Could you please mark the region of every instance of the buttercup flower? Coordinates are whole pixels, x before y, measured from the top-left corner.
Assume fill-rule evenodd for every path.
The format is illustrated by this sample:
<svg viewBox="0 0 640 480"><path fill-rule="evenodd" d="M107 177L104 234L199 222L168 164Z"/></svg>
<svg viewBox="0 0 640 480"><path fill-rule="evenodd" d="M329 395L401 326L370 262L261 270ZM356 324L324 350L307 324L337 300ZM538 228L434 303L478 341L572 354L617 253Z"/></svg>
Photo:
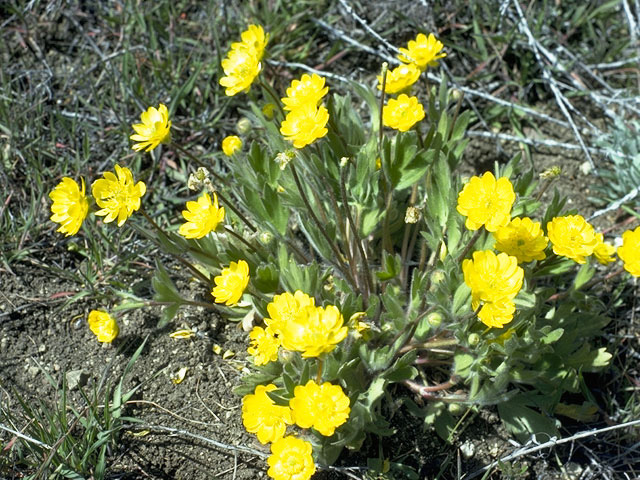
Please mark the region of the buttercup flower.
<svg viewBox="0 0 640 480"><path fill-rule="evenodd" d="M472 294L472 307L475 311L482 303L483 307L479 315L480 320L489 326L501 325L511 321L515 307L512 308L511 300L517 295L523 285L524 270L518 266L517 258L503 253L497 255L488 249L484 251L477 251L473 253L473 259L465 259L462 264L465 283L470 287Z"/></svg>
<svg viewBox="0 0 640 480"><path fill-rule="evenodd" d="M275 336L272 330L268 327L265 329L256 325L252 330L249 335L251 342L247 350L250 355L254 357L254 364L258 366L265 365L270 362L277 360L280 343L279 339Z"/></svg>
<svg viewBox="0 0 640 480"><path fill-rule="evenodd" d="M290 408L285 406L277 406L267 394L267 392L276 390L277 386L270 384L266 386L262 385L258 385L252 394L244 396L242 400L242 414L243 424L248 432L255 433L262 444L279 440L284 436L286 430L286 426L293 424Z"/></svg>
<svg viewBox="0 0 640 480"><path fill-rule="evenodd" d="M147 152L153 150L161 143L165 144L170 142L171 137L170 133L171 123L167 108L164 104L160 104L158 108L150 107L141 114L141 123L131 125L136 133L130 136L130 139L136 142L132 147L133 150L138 151L146 148Z"/></svg>
<svg viewBox="0 0 640 480"><path fill-rule="evenodd" d="M115 319L111 317L108 313L104 311L92 310L88 316L88 321L90 329L96 336L98 341L104 343L110 343L118 336L119 328Z"/></svg>
<svg viewBox="0 0 640 480"><path fill-rule="evenodd" d="M269 39L269 34L265 34L263 27L259 25L249 25L248 29L241 33L241 42L233 43L231 46L232 50L240 50L244 49L253 53L254 53L259 62L263 57L265 49Z"/></svg>
<svg viewBox="0 0 640 480"><path fill-rule="evenodd" d="M72 179L68 177L64 177L61 181L48 195L53 202L51 206L52 215L50 218L52 221L61 224L57 231L63 233L67 236L74 235L78 232L82 224L88 213L88 201L85 195L85 186L84 181L81 177L81 187Z"/></svg>
<svg viewBox="0 0 640 480"><path fill-rule="evenodd" d="M581 215L570 215L562 217L555 217L547 225L548 236L553 246L553 250L556 255L565 256L582 265L586 262L585 257L592 255L598 243L598 238L594 229Z"/></svg>
<svg viewBox="0 0 640 480"><path fill-rule="evenodd" d="M141 181L135 184L131 171L127 168L115 164L115 175L111 172L106 172L103 174L104 178L94 181L92 185L92 193L97 205L101 208L95 215L105 216L103 221L108 224L117 218L117 226L122 226L127 219L136 211L140 208L141 203L140 199L146 192L146 185Z"/></svg>
<svg viewBox="0 0 640 480"><path fill-rule="evenodd" d="M624 269L632 275L637 277L640 276L640 227L638 227L634 230L625 231L622 235L622 245L617 250L617 254L623 262Z"/></svg>
<svg viewBox="0 0 640 480"><path fill-rule="evenodd" d="M324 137L328 132L326 125L329 119L329 114L327 109L323 106L317 107L311 103L307 103L289 112L281 125L280 131L287 140L292 141L295 148L302 148L314 142L316 139Z"/></svg>
<svg viewBox="0 0 640 480"><path fill-rule="evenodd" d="M505 226L498 229L493 235L496 241L494 248L509 255L514 256L518 259L518 263L529 262L536 260L543 260L546 256L544 252L549 240L544 235L539 222L534 222L528 217L522 218L514 218Z"/></svg>
<svg viewBox="0 0 640 480"><path fill-rule="evenodd" d="M444 46L441 42L437 40L433 34L426 35L419 33L415 40L408 41L408 48L401 48L398 50L402 53L397 58L404 63L414 63L423 71L429 66L433 67L438 65L438 60L447 56L446 52L441 52Z"/></svg>
<svg viewBox="0 0 640 480"><path fill-rule="evenodd" d="M225 211L224 207L219 207L218 202L217 195L213 193L213 204L209 194L205 192L199 197L197 201L189 201L186 205L187 209L182 211L183 216L187 222L180 226L179 233L186 238L193 239L197 239L202 238L215 229L224 219L225 215Z"/></svg>
<svg viewBox="0 0 640 480"><path fill-rule="evenodd" d="M598 243L594 249L593 255L600 264L606 265L615 261L614 256L616 252L616 248L612 245L604 241L603 233L596 233L596 237L598 241Z"/></svg>
<svg viewBox="0 0 640 480"><path fill-rule="evenodd" d="M302 352L302 358L316 357L333 350L337 344L347 336L348 328L343 325L344 319L337 307L330 305L325 308L319 307L307 307L299 313L288 320L281 328L279 335L284 349Z"/></svg>
<svg viewBox="0 0 640 480"><path fill-rule="evenodd" d="M256 51L253 49L232 49L221 63L225 76L221 78L219 82L221 86L225 87L225 94L232 97L238 93L248 91L254 80L260 72L262 67Z"/></svg>
<svg viewBox="0 0 640 480"><path fill-rule="evenodd" d="M405 94L400 94L397 99L391 98L383 109L383 125L403 132L409 130L413 125L425 118L425 115L423 107L415 96L409 97Z"/></svg>
<svg viewBox="0 0 640 480"><path fill-rule="evenodd" d="M228 136L223 139L222 144L222 148L223 152L226 156L230 157L242 148L242 140L238 136L232 135L234 136Z"/></svg>
<svg viewBox="0 0 640 480"><path fill-rule="evenodd" d="M284 110L292 110L310 104L316 108L328 91L328 87L325 87L325 79L315 73L311 75L303 74L300 80L295 79L291 82L291 86L286 90L287 96L281 99L284 105Z"/></svg>
<svg viewBox="0 0 640 480"><path fill-rule="evenodd" d="M313 380L309 380L305 386L296 386L294 390L294 397L289 402L294 422L303 429L312 427L324 436L332 436L336 428L346 422L350 413L350 401L339 385L334 385L328 382L319 385Z"/></svg>
<svg viewBox="0 0 640 480"><path fill-rule="evenodd" d="M292 294L288 292L274 296L272 301L266 306L270 317L264 319L265 323L275 334L279 334L284 328L287 322L291 321L298 315L304 312L307 306L315 306L315 299L299 290Z"/></svg>
<svg viewBox="0 0 640 480"><path fill-rule="evenodd" d="M413 63L402 64L392 70L388 71L385 86L385 93L390 94L394 94L403 91L415 83L418 79L421 73L420 69ZM377 89L382 91L382 75L377 76L378 84Z"/></svg>
<svg viewBox="0 0 640 480"><path fill-rule="evenodd" d="M267 474L272 478L276 480L309 480L316 470L314 461L312 455L312 447L310 443L290 435L275 442L271 445L271 455L267 460L269 467Z"/></svg>
<svg viewBox="0 0 640 480"><path fill-rule="evenodd" d="M249 270L247 262L243 260L236 262L231 262L229 267L223 269L220 275L214 278L215 288L211 291L216 303L224 303L229 306L236 304L240 299L249 282Z"/></svg>
<svg viewBox="0 0 640 480"><path fill-rule="evenodd" d="M511 183L507 177L501 177L497 181L491 172L487 172L481 177L473 176L463 188L458 197L457 211L462 215L467 217L465 225L468 230L477 230L484 225L487 231L494 232L509 223L512 206L515 200L515 194Z"/></svg>
<svg viewBox="0 0 640 480"><path fill-rule="evenodd" d="M482 307L478 313L478 317L483 323L489 327L501 328L506 324L512 321L515 310L515 305L512 301L509 300L495 303L491 302L483 304Z"/></svg>

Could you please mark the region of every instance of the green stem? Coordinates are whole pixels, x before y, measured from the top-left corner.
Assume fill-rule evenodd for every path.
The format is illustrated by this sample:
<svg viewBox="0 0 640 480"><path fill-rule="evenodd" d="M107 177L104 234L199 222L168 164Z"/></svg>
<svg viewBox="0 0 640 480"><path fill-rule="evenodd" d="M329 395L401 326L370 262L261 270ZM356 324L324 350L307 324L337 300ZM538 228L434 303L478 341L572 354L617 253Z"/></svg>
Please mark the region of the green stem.
<svg viewBox="0 0 640 480"><path fill-rule="evenodd" d="M286 114L281 104L281 100L276 94L272 87L262 80L262 78L259 78L258 83L260 85L266 90L269 95L274 101L279 110L282 115L283 119L286 118Z"/></svg>
<svg viewBox="0 0 640 480"><path fill-rule="evenodd" d="M382 66L382 70L381 74L382 78L380 105L379 116L379 136L378 149L380 156L382 151L383 127L383 115L385 95L386 84L388 68L388 65L385 61Z"/></svg>
<svg viewBox="0 0 640 480"><path fill-rule="evenodd" d="M324 364L322 357L318 357L317 360L317 365L316 384L320 384L322 380L323 363Z"/></svg>
<svg viewBox="0 0 640 480"><path fill-rule="evenodd" d="M474 233L472 237L462 253L458 258L458 263L461 263L465 258L469 251L473 246L475 244L479 237L482 232L482 229L477 229Z"/></svg>
<svg viewBox="0 0 640 480"><path fill-rule="evenodd" d="M189 269L193 274L206 284L209 285L211 284L211 280L201 272L192 264L180 256L172 253L168 252L170 254L183 265ZM165 237L169 241L171 241L167 234L165 233L145 210L141 208L140 211L142 215L146 218L158 233L160 235Z"/></svg>
<svg viewBox="0 0 640 480"><path fill-rule="evenodd" d="M354 278L348 270L343 267L342 260L344 257L334 244L332 240L326 232L323 225L319 220L310 204L299 178L296 169L295 165L293 162L289 165L298 190L303 201L312 219L327 242L335 255L336 264L348 281L353 285L356 290L359 290Z"/></svg>

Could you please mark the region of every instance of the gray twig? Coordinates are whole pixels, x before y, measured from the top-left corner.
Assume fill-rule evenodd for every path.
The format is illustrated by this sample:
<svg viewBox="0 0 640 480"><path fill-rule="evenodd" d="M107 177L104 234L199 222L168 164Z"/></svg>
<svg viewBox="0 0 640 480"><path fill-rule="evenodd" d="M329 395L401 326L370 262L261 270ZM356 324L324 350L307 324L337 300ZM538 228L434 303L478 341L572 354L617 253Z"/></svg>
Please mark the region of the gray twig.
<svg viewBox="0 0 640 480"><path fill-rule="evenodd" d="M356 21L362 25L365 30L379 42L386 47L389 51L394 52L397 54L400 54L400 52L396 47L391 44L368 25L366 21L361 18L345 0L339 0L340 5L346 10L349 15L353 17Z"/></svg>

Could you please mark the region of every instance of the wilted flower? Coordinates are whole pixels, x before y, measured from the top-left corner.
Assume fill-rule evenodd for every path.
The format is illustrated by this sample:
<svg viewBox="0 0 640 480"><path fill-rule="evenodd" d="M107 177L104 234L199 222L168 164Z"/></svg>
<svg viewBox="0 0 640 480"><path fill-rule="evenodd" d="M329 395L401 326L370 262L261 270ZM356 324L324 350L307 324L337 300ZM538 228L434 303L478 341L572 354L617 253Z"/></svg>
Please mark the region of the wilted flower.
<svg viewBox="0 0 640 480"><path fill-rule="evenodd" d="M68 177L64 177L61 181L48 195L53 202L51 206L52 215L50 218L52 221L61 224L57 231L63 233L67 236L74 235L78 232L82 224L88 213L88 201L85 195L85 186L84 181L81 177L81 187L72 179Z"/></svg>
<svg viewBox="0 0 640 480"><path fill-rule="evenodd" d="M247 350L247 351L253 358L254 364L258 366L265 365L270 362L277 360L280 343L279 339L275 336L273 331L268 327L265 329L256 325L252 330L249 335L251 342Z"/></svg>
<svg viewBox="0 0 640 480"><path fill-rule="evenodd" d="M506 226L500 228L492 234L496 241L494 248L499 251L518 258L518 263L529 262L536 260L543 260L546 256L544 252L549 240L544 235L539 222L534 222L528 217L520 218L516 217L509 222Z"/></svg>
<svg viewBox="0 0 640 480"><path fill-rule="evenodd" d="M622 235L622 245L617 250L617 254L623 262L624 269L632 275L637 277L640 276L640 227L638 227L634 230L625 231Z"/></svg>
<svg viewBox="0 0 640 480"><path fill-rule="evenodd" d="M481 177L473 176L463 188L458 197L457 211L462 215L467 217L465 225L468 230L477 230L484 225L487 231L494 232L499 228L509 223L512 206L515 200L515 194L511 183L507 177L501 177L497 181L491 172L487 172Z"/></svg>
<svg viewBox="0 0 640 480"><path fill-rule="evenodd" d="M179 229L180 235L190 239L198 239L204 237L210 232L215 230L219 223L223 221L225 216L225 211L224 207L219 207L218 202L217 195L213 193L213 204L209 194L205 192L199 197L197 201L189 201L186 205L187 209L182 211L183 216L187 222L181 225Z"/></svg>
<svg viewBox="0 0 640 480"><path fill-rule="evenodd" d="M146 148L147 153L157 147L161 143L169 143L171 138L170 132L171 124L167 108L164 104L160 104L158 108L150 107L140 115L142 123L131 125L136 133L130 136L130 139L136 142L132 147L133 150L138 151Z"/></svg>
<svg viewBox="0 0 640 480"><path fill-rule="evenodd" d="M232 261L228 267L223 269L220 275L214 278L215 285L212 294L216 303L224 303L229 306L236 304L240 299L249 282L249 268L247 262L240 259L237 263Z"/></svg>
<svg viewBox="0 0 640 480"><path fill-rule="evenodd" d="M302 358L316 357L333 350L337 344L347 336L348 328L343 325L344 319L337 307L330 305L325 308L309 306L301 311L296 315L286 321L285 325L280 325L278 333L284 349L302 352Z"/></svg>
<svg viewBox="0 0 640 480"><path fill-rule="evenodd" d="M312 454L312 447L310 443L290 435L275 442L271 446L271 455L267 460L269 467L267 474L275 480L309 480L314 473L316 469Z"/></svg>
<svg viewBox="0 0 640 480"><path fill-rule="evenodd" d="M420 69L413 63L402 64L392 70L388 71L385 86L385 93L390 94L394 94L403 91L415 83L418 79L421 73ZM377 76L378 84L377 88L382 91L382 75Z"/></svg>
<svg viewBox="0 0 640 480"><path fill-rule="evenodd" d="M339 385L334 385L328 382L319 385L313 380L309 380L305 386L296 386L294 390L294 396L289 403L292 413L293 421L302 428L308 428L312 427L324 436L332 436L336 428L346 422L350 413L350 401Z"/></svg>
<svg viewBox="0 0 640 480"><path fill-rule="evenodd" d="M247 50L254 53L259 62L263 57L265 49L269 39L269 34L265 34L263 27L259 25L252 25L249 25L248 29L241 33L241 42L236 42L231 45L232 50Z"/></svg>
<svg viewBox="0 0 640 480"><path fill-rule="evenodd" d="M266 393L277 389L276 385L270 384L266 386L260 384L255 388L254 393L244 396L242 400L242 416L243 424L248 432L255 433L262 444L279 440L284 436L286 430L286 426L293 424L290 407L284 406L278 406L274 402Z"/></svg>
<svg viewBox="0 0 640 480"><path fill-rule="evenodd" d="M437 60L443 58L448 54L441 52L444 46L442 42L438 41L431 32L428 37L420 32L415 39L408 42L408 48L401 48L398 50L402 53L397 58L404 63L414 63L423 71L429 66L433 67L438 65Z"/></svg>
<svg viewBox="0 0 640 480"><path fill-rule="evenodd" d="M221 63L225 76L221 78L219 82L221 86L225 87L225 94L228 96L233 96L241 92L249 90L251 85L261 70L262 66L256 52L252 49L232 49Z"/></svg>
<svg viewBox="0 0 640 480"><path fill-rule="evenodd" d="M287 323L292 320L301 313L309 306L315 306L315 299L299 290L292 294L288 292L274 296L272 301L266 306L270 317L264 319L265 323L275 334L279 334Z"/></svg>
<svg viewBox="0 0 640 480"><path fill-rule="evenodd" d="M400 94L397 99L391 98L383 109L383 125L403 132L408 130L418 122L424 119L425 115L423 107L415 96L409 97L405 94Z"/></svg>
<svg viewBox="0 0 640 480"><path fill-rule="evenodd" d="M594 229L581 215L570 215L566 216L553 218L547 225L548 238L552 242L554 254L567 257L581 264L586 262L585 257L592 255L599 242Z"/></svg>
<svg viewBox="0 0 640 480"><path fill-rule="evenodd" d="M96 336L98 341L104 343L110 343L118 336L119 328L116 320L105 311L93 310L88 314L88 321L90 329Z"/></svg>
<svg viewBox="0 0 640 480"><path fill-rule="evenodd" d="M518 266L517 258L503 253L497 255L488 249L484 251L477 251L473 253L473 259L465 259L462 264L465 283L470 287L472 294L472 307L475 311L482 303L484 312L479 316L482 321L489 326L494 326L499 321L492 321L493 317L502 318L504 324L511 320L514 309L509 304L518 293L522 287L524 275L524 270Z"/></svg>
<svg viewBox="0 0 640 480"><path fill-rule="evenodd" d="M329 114L327 109L323 106L317 107L311 103L307 103L289 112L281 125L280 131L287 140L292 141L295 148L302 148L314 142L316 139L324 137L328 132L326 125L329 119Z"/></svg>
<svg viewBox="0 0 640 480"><path fill-rule="evenodd" d="M92 193L97 205L101 208L95 215L105 216L103 221L108 224L117 218L117 226L122 226L132 213L140 208L141 203L140 199L146 192L146 185L141 181L135 184L131 171L127 168L115 164L115 175L111 172L106 172L103 174L104 178L96 180L92 185Z"/></svg>
<svg viewBox="0 0 640 480"><path fill-rule="evenodd" d="M603 233L596 233L596 237L598 241L597 245L594 249L593 255L600 264L606 265L615 261L616 248L612 245L604 241Z"/></svg>
<svg viewBox="0 0 640 480"><path fill-rule="evenodd" d="M293 110L310 104L317 107L328 91L328 87L325 87L325 79L315 73L311 75L307 74L303 74L300 80L295 79L291 82L291 86L286 90L287 96L281 99L284 105L284 110Z"/></svg>
<svg viewBox="0 0 640 480"><path fill-rule="evenodd" d="M227 156L231 157L231 156L242 148L242 140L238 136L232 135L233 136L228 136L223 139L222 143L222 147L223 153Z"/></svg>

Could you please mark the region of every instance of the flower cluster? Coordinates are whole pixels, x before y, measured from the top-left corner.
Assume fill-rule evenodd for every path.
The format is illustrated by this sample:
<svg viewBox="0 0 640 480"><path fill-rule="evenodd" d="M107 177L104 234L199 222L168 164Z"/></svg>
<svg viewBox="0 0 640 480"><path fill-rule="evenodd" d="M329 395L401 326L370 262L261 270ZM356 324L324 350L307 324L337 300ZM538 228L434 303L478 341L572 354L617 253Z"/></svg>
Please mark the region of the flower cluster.
<svg viewBox="0 0 640 480"><path fill-rule="evenodd" d="M431 32L428 37L425 34L419 33L415 40L410 40L406 48L399 48L400 54L397 58L404 63L410 64L414 64L422 71L426 70L427 66L434 67L438 65L438 60L447 56L446 52L441 52L444 46Z"/></svg>
<svg viewBox="0 0 640 480"><path fill-rule="evenodd" d="M465 225L468 230L477 230L483 226L490 232L495 232L501 227L505 226L509 223L512 206L515 200L515 194L511 183L508 178L502 177L496 180L492 172L487 172L481 177L473 176L463 188L458 197L457 211L462 215L467 217Z"/></svg>
<svg viewBox="0 0 640 480"><path fill-rule="evenodd" d="M93 310L88 314L88 323L91 330L96 336L98 341L104 343L110 343L118 336L119 328L116 320L105 311Z"/></svg>
<svg viewBox="0 0 640 480"><path fill-rule="evenodd" d="M303 74L300 79L294 79L286 92L287 96L281 99L284 106L284 110L289 111L281 124L280 131L285 138L293 143L294 147L300 149L325 136L328 132L326 125L329 119L328 110L321 103L328 90L325 86L325 79L316 74Z"/></svg>
<svg viewBox="0 0 640 480"><path fill-rule="evenodd" d="M88 201L85 195L85 184L83 179L81 179L81 187L72 179L65 176L62 180L49 195L52 202L51 210L53 214L50 218L52 221L60 224L58 232L63 233L67 236L75 235L79 230L88 213L89 205Z"/></svg>
<svg viewBox="0 0 640 480"><path fill-rule="evenodd" d="M622 236L622 245L618 248L617 253L621 260L623 261L624 269L632 275L637 277L640 276L640 227L638 227L634 230L625 231Z"/></svg>
<svg viewBox="0 0 640 480"><path fill-rule="evenodd" d="M224 207L219 207L217 195L213 193L213 203L210 195L205 192L199 197L197 201L189 201L186 205L186 209L181 213L187 222L180 226L179 233L186 238L195 239L202 238L212 231L215 231L216 227L224 220L225 215L225 211Z"/></svg>
<svg viewBox="0 0 640 480"><path fill-rule="evenodd" d="M505 253L496 254L489 250L473 252L473 259L465 259L462 264L465 282L470 288L472 292L472 308L475 310L481 307L478 313L478 318L489 327L501 328L505 324L511 322L515 310L514 299L522 287L524 275L524 270L518 266L518 259Z"/></svg>
<svg viewBox="0 0 640 480"><path fill-rule="evenodd" d="M146 186L144 182L140 181L136 183L133 178L132 172L128 168L115 164L115 174L111 172L105 172L102 179L96 180L92 186L92 194L96 203L101 209L94 214L105 217L103 221L109 223L117 219L117 226L122 226L127 219L131 216L133 212L139 209L141 205L141 198L146 192Z"/></svg>
<svg viewBox="0 0 640 480"><path fill-rule="evenodd" d="M170 132L171 124L167 107L161 103L158 108L150 107L141 114L141 123L131 125L136 133L130 136L130 139L136 142L132 147L136 152L146 148L146 152L153 150L161 143L165 144L171 142L171 136Z"/></svg>
<svg viewBox="0 0 640 480"><path fill-rule="evenodd" d="M214 298L216 303L225 303L228 307L238 303L248 284L249 280L249 268L246 260L240 260L237 262L231 262L229 267L223 268L220 275L216 276L214 279L215 286L211 292Z"/></svg>
<svg viewBox="0 0 640 480"><path fill-rule="evenodd" d="M397 99L390 99L383 109L383 125L403 132L408 130L425 117L424 109L415 96L410 97L405 94L400 94Z"/></svg>
<svg viewBox="0 0 640 480"><path fill-rule="evenodd" d="M529 217L520 218L516 217L511 220L507 225L499 228L493 234L496 241L494 248L511 256L515 256L519 263L530 262L534 260L542 260L546 258L544 251L548 244L548 240L541 228L541 223L532 221Z"/></svg>
<svg viewBox="0 0 640 480"><path fill-rule="evenodd" d="M581 215L570 215L566 216L553 218L547 225L548 236L553 246L553 250L556 255L564 256L571 259L580 264L584 264L586 261L585 257L591 256L599 243L599 239L595 230Z"/></svg>
<svg viewBox="0 0 640 480"><path fill-rule="evenodd" d="M269 37L260 25L250 25L246 31L242 32L241 37L242 42L236 42L231 45L231 49L221 63L225 76L221 78L219 82L225 89L226 96L233 96L241 92L247 92L262 68L261 62Z"/></svg>

